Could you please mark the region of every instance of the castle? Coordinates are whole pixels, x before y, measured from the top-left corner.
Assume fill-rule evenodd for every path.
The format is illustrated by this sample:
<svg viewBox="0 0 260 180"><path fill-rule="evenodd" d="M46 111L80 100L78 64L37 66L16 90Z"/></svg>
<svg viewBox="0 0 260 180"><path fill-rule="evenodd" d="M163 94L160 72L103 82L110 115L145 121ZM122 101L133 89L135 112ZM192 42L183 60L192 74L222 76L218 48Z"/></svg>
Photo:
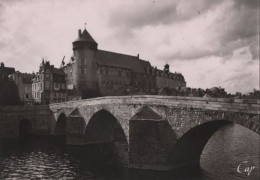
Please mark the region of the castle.
<svg viewBox="0 0 260 180"><path fill-rule="evenodd" d="M98 44L85 28L84 31L78 30L78 38L73 43L73 55L71 58L69 63L65 65L64 60L62 63L62 68L66 74L66 81L68 89L75 92L83 98L87 98L101 96L118 95L141 94L157 94L158 90L166 87L179 89L182 87L186 87L186 83L182 74L178 73L171 73L167 63L162 71L153 66L147 61L140 59L139 55L133 56L106 51L98 49Z"/></svg>

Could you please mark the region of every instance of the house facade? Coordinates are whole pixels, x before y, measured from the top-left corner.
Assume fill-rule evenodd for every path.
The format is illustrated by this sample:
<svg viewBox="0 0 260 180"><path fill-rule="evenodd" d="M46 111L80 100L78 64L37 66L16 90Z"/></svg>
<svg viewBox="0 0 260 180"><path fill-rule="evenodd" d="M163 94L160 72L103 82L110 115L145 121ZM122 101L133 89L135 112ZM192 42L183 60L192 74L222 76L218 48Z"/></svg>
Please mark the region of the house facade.
<svg viewBox="0 0 260 180"><path fill-rule="evenodd" d="M36 74L32 84L32 96L34 100L35 103L44 104L54 103L63 102L67 101L67 94L66 79L66 75L62 69L55 68L52 64L51 66L49 61L44 62L46 61L43 60L40 66L39 70Z"/></svg>
<svg viewBox="0 0 260 180"><path fill-rule="evenodd" d="M32 79L34 78L34 74L22 73L18 71L10 75L12 77L10 77L15 83L18 89L19 96L21 101L24 105L33 105L34 99L33 101L32 92Z"/></svg>

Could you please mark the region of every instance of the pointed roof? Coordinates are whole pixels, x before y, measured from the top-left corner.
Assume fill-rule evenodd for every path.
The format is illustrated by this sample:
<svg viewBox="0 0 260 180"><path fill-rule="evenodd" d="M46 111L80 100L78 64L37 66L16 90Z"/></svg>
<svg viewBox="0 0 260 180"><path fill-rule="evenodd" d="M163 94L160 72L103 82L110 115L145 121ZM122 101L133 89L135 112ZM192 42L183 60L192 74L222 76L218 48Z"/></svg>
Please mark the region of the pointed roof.
<svg viewBox="0 0 260 180"><path fill-rule="evenodd" d="M74 41L84 41L93 42L97 44L96 42L86 29L86 27L83 32L80 34L79 35L77 39Z"/></svg>

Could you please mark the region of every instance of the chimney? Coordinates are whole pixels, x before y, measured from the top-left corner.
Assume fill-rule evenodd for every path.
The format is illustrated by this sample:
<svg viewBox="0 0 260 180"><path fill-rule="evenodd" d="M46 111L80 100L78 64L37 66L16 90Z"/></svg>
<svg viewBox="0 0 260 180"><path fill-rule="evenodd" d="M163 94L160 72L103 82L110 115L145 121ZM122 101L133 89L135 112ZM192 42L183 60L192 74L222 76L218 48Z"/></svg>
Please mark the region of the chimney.
<svg viewBox="0 0 260 180"><path fill-rule="evenodd" d="M78 36L80 39L81 35L81 29L79 29L78 32Z"/></svg>
<svg viewBox="0 0 260 180"><path fill-rule="evenodd" d="M137 58L139 59L139 54L137 54Z"/></svg>

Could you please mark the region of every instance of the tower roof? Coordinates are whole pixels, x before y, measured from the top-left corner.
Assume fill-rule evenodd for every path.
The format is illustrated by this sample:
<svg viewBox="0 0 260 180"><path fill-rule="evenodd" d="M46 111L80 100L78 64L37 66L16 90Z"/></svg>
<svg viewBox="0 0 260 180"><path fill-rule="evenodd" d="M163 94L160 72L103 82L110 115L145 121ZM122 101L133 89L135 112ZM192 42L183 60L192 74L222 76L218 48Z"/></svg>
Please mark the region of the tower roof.
<svg viewBox="0 0 260 180"><path fill-rule="evenodd" d="M92 42L96 43L96 42L86 29L86 27L82 33L81 34L81 30L79 30L79 34L77 39L74 41L83 41Z"/></svg>
<svg viewBox="0 0 260 180"><path fill-rule="evenodd" d="M86 29L86 27L82 33L81 32L80 28L78 31L78 38L72 43L73 45L73 50L80 48L82 48L87 47L92 49L97 50L97 47L98 45L91 35L90 35Z"/></svg>

